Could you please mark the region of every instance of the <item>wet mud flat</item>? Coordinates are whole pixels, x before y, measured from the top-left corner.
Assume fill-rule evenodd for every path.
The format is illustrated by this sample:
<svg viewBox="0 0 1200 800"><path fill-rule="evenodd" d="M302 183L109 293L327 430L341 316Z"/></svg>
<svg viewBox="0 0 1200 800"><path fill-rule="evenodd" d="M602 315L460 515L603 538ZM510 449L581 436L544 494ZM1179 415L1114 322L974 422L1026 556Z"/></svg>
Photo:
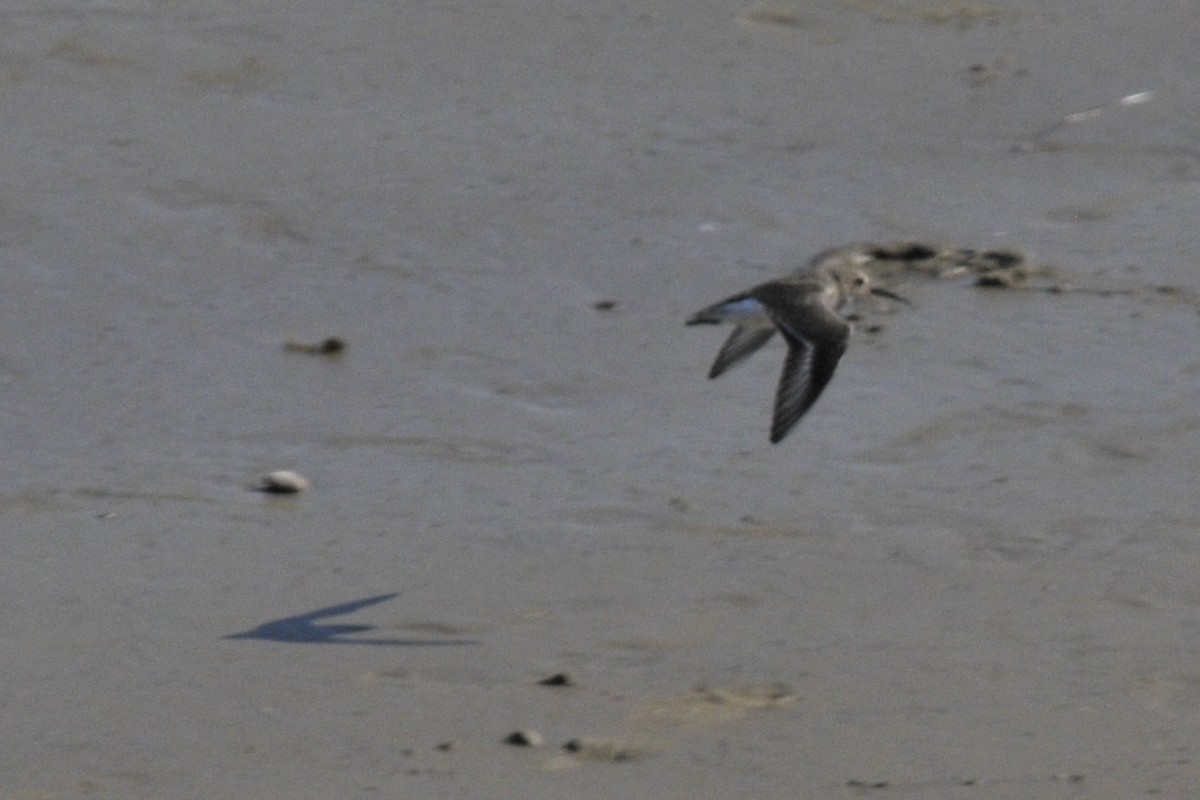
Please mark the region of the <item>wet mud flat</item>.
<svg viewBox="0 0 1200 800"><path fill-rule="evenodd" d="M5 798L380 797L928 798L1191 797L1200 778L1196 610L1200 246L1194 236L1200 60L1194 2L1110 3L1092 15L1065 4L860 0L611 7L532 2L242 6L214 0L176 8L143 3L23 4L0 11L0 86L6 106L6 180L0 188L0 535L6 701L0 719L0 795ZM835 381L788 439L771 448L763 431L782 354L776 343L717 383L705 379L714 346L683 324L702 304L801 265L861 267L912 305L862 304Z"/></svg>

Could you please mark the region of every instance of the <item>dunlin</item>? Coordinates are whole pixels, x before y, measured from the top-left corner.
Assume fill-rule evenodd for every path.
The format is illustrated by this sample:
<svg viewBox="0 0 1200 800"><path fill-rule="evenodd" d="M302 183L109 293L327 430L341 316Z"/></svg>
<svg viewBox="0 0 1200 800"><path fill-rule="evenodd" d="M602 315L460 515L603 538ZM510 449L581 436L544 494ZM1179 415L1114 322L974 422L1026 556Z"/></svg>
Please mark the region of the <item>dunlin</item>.
<svg viewBox="0 0 1200 800"><path fill-rule="evenodd" d="M709 378L716 378L763 346L778 330L786 341L788 348L777 390L770 439L773 444L782 440L816 401L830 380L846 346L852 326L837 313L850 300L869 295L880 296L907 303L906 299L873 284L870 275L851 259L818 259L814 263L778 279L761 284L699 311L687 320L688 325L731 323L735 328L721 348L709 372Z"/></svg>

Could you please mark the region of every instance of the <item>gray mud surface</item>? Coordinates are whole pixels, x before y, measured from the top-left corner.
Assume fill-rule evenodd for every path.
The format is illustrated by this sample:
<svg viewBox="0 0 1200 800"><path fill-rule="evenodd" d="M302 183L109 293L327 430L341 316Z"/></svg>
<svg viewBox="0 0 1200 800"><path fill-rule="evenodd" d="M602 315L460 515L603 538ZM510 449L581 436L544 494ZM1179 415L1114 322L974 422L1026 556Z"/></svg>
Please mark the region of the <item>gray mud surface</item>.
<svg viewBox="0 0 1200 800"><path fill-rule="evenodd" d="M1193 0L975 3L928 1L553 3L535 0L326 3L27 0L0 8L0 64L5 166L0 184L0 636L0 794L5 798L712 798L1195 798L1200 781L1200 505L1200 239L1195 231L1200 183L1200 18ZM682 325L692 311L834 248L864 242L1017 254L1032 271L988 289L971 259L955 273L892 257L887 277L914 305L866 310L829 389L788 440L771 448L766 427L783 348L775 343L717 382L704 377L721 335ZM295 470L312 485L290 497L253 490L274 470Z"/></svg>

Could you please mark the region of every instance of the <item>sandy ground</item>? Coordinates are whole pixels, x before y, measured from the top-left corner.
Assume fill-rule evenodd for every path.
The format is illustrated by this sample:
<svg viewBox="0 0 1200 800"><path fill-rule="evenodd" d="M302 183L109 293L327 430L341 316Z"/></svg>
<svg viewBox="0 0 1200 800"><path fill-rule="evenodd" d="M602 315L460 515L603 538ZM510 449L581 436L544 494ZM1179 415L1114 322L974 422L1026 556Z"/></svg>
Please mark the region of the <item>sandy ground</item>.
<svg viewBox="0 0 1200 800"><path fill-rule="evenodd" d="M10 798L1064 798L1195 797L1200 788L1200 510L1200 337L1197 202L1200 197L1200 19L1193 0L957 3L938 0L555 2L11 1L0 10L4 167L0 184L0 544L1 797ZM825 397L782 445L766 443L779 345L713 383L703 378L723 334L683 327L687 314L835 245L911 238L1022 251L1070 276L1068 293L985 291L960 281L902 281L914 307L872 311L882 331L856 334ZM314 486L291 498L249 491L264 472L299 469ZM349 346L333 358L288 351L282 344L333 336ZM539 747L505 744L515 730L537 731ZM537 684L564 671L572 686Z"/></svg>

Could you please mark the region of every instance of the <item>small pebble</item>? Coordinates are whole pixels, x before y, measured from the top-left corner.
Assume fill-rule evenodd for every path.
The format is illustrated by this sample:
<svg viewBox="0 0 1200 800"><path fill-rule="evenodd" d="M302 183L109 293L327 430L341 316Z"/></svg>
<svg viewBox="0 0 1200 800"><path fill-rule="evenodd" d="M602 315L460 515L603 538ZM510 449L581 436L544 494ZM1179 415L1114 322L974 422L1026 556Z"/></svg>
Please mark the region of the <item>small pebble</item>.
<svg viewBox="0 0 1200 800"><path fill-rule="evenodd" d="M1007 289L1024 287L1028 281L1028 275L1025 271L1016 269L994 269L980 272L977 276L975 285L982 288L996 288Z"/></svg>
<svg viewBox="0 0 1200 800"><path fill-rule="evenodd" d="M575 685L574 679L568 674L564 672L559 672L537 681L538 685L554 687L566 687Z"/></svg>
<svg viewBox="0 0 1200 800"><path fill-rule="evenodd" d="M618 300L606 299L593 302L592 306L595 310L602 311L610 311L615 310L619 304Z"/></svg>
<svg viewBox="0 0 1200 800"><path fill-rule="evenodd" d="M328 337L317 343L306 343L289 340L284 344L284 348L289 351L317 355L335 355L341 353L346 347L345 341L338 337Z"/></svg>
<svg viewBox="0 0 1200 800"><path fill-rule="evenodd" d="M294 494L306 490L310 485L309 480L295 471L287 470L276 470L264 477L258 489L263 492L273 494Z"/></svg>
<svg viewBox="0 0 1200 800"><path fill-rule="evenodd" d="M850 787L868 789L881 789L889 787L889 781L866 781L858 779L851 779L846 782L846 786Z"/></svg>
<svg viewBox="0 0 1200 800"><path fill-rule="evenodd" d="M536 730L528 729L514 731L504 738L505 743L515 746L524 747L538 747L544 743L544 738Z"/></svg>
<svg viewBox="0 0 1200 800"><path fill-rule="evenodd" d="M455 740L450 740L436 744L434 749L441 752L448 752L457 749L459 743Z"/></svg>

